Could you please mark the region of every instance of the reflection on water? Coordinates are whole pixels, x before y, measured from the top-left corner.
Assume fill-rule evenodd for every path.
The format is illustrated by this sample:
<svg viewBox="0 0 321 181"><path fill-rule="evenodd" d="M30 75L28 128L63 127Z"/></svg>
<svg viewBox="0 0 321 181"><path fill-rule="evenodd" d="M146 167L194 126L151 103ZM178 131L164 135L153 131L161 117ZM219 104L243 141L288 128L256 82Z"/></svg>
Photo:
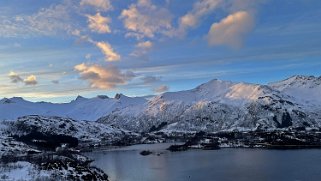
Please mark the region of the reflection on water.
<svg viewBox="0 0 321 181"><path fill-rule="evenodd" d="M186 181L190 180L197 181L209 181L218 180L227 181L241 180L279 181L320 180L321 176L321 150L316 149L306 150L272 150L250 149L225 149L209 151L201 150L194 150L183 152L176 152L172 153L165 150L170 144L157 144L153 145L139 145L101 152L88 153L88 156L95 159L94 165L104 170L109 176L111 181ZM142 156L138 153L144 149L153 150L155 154L147 156Z"/></svg>

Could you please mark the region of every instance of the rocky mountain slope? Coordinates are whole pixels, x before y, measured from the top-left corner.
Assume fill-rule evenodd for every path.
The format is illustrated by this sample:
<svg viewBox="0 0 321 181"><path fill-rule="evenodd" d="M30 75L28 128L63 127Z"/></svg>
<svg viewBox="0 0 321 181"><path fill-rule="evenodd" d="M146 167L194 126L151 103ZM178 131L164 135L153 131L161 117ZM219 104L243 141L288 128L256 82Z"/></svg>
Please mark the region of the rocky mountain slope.
<svg viewBox="0 0 321 181"><path fill-rule="evenodd" d="M141 140L140 135L119 128L91 121L77 121L69 118L53 117L48 117L35 115L33 116L25 116L12 121L0 121L0 178L6 180L108 180L108 176L104 172L97 168L90 165L92 160L81 154L81 151L90 151L99 147L105 148L105 146L119 146L129 144L134 144Z"/></svg>
<svg viewBox="0 0 321 181"><path fill-rule="evenodd" d="M45 147L54 149L63 143L58 141L67 141L67 143L74 144L74 147L81 148L92 148L98 146L114 145L120 142L124 139L135 139L140 137L135 133L100 123L88 121L78 121L68 118L55 117L33 116L23 116L14 121L0 121L1 125L0 132L0 139L3 144L0 145L0 157L4 155L8 155L15 150L15 154L20 154L22 155L29 151L37 151L26 145L32 145L36 147Z"/></svg>

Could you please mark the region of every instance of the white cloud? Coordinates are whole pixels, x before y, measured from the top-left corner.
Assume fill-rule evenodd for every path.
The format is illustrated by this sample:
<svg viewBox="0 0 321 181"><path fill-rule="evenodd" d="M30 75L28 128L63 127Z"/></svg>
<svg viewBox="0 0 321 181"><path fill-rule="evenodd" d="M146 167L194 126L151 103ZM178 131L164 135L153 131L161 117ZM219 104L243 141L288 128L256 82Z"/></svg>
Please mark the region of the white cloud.
<svg viewBox="0 0 321 181"><path fill-rule="evenodd" d="M123 10L120 17L123 21L125 27L129 32L125 36L134 37L140 39L144 37L153 38L157 34L165 34L172 27L171 23L172 17L170 13L167 9L158 7L152 4L150 0L138 0L137 4L133 4L127 9Z"/></svg>
<svg viewBox="0 0 321 181"><path fill-rule="evenodd" d="M25 14L14 16L0 16L0 37L26 37L43 35L47 36L54 35L60 33L70 33L73 27L76 26L72 20L71 22L72 16L71 14L75 8L71 1L66 0L62 2L64 3L52 5L47 8L42 8L37 12L31 15L23 15Z"/></svg>
<svg viewBox="0 0 321 181"><path fill-rule="evenodd" d="M188 30L192 28L196 28L199 24L200 25L204 18L212 14L216 11L227 12L228 14L232 14L236 12L242 11L251 12L251 15L254 16L257 6L265 2L267 0L198 0L193 4L193 8L179 19L178 28L174 29L173 29L166 34L171 37L176 36L181 37L185 35Z"/></svg>
<svg viewBox="0 0 321 181"><path fill-rule="evenodd" d="M179 25L178 29L171 32L171 35L178 36L183 36L189 28L195 28L200 22L205 15L207 15L212 12L220 6L224 1L222 0L200 0L193 4L193 9L179 19Z"/></svg>
<svg viewBox="0 0 321 181"><path fill-rule="evenodd" d="M8 74L8 75L12 83L16 83L23 82L23 80L20 75L19 75L16 73L12 71Z"/></svg>
<svg viewBox="0 0 321 181"><path fill-rule="evenodd" d="M24 80L25 85L36 85L38 83L37 80L36 76L35 75L31 75L29 76L25 79Z"/></svg>
<svg viewBox="0 0 321 181"><path fill-rule="evenodd" d="M74 29L71 33L72 35L78 37L79 39L78 41L80 42L85 41L83 42L88 42L94 44L96 44L96 42L91 39L88 35L83 35L80 31L79 29Z"/></svg>
<svg viewBox="0 0 321 181"><path fill-rule="evenodd" d="M22 83L22 82L26 85L34 85L38 84L37 79L35 75L29 75L27 78L23 79L20 75L15 72L11 71L8 75L8 76L10 79L12 83Z"/></svg>
<svg viewBox="0 0 321 181"><path fill-rule="evenodd" d="M105 42L96 42L96 46L100 49L105 56L106 61L117 61L121 59L120 55L115 52L109 43Z"/></svg>
<svg viewBox="0 0 321 181"><path fill-rule="evenodd" d="M109 24L111 21L112 20L108 17L103 17L99 12L95 15L85 15L87 16L89 25L87 26L91 29L89 30L100 33L111 33L111 28L110 30Z"/></svg>
<svg viewBox="0 0 321 181"><path fill-rule="evenodd" d="M151 41L146 41L142 42L137 43L136 47L137 46L139 48L145 49L149 49L152 48L153 44Z"/></svg>
<svg viewBox="0 0 321 181"><path fill-rule="evenodd" d="M112 66L104 67L97 65L88 65L83 63L75 66L75 70L79 72L80 76L81 79L86 80L87 80L92 88L105 89L110 89L114 88L119 85L124 85L133 78L135 77L134 73L129 71L125 72L121 72L118 68Z"/></svg>
<svg viewBox="0 0 321 181"><path fill-rule="evenodd" d="M80 5L84 6L86 5L94 7L98 9L98 10L107 11L112 9L113 8L111 4L110 0L81 0Z"/></svg>
<svg viewBox="0 0 321 181"><path fill-rule="evenodd" d="M115 52L111 45L107 42L99 42L92 40L89 36L85 35L82 35L80 31L77 29L72 32L72 34L75 36L79 37L81 41L85 41L90 43L94 45L100 49L101 51L105 56L105 60L108 61L118 61L122 58L121 57L117 52ZM91 55L86 55L85 59L91 58Z"/></svg>
<svg viewBox="0 0 321 181"><path fill-rule="evenodd" d="M137 48L131 53L132 56L141 57L147 54L149 50L150 51L152 49L153 45L154 44L150 41L143 41L145 42L141 42L137 43L135 47Z"/></svg>
<svg viewBox="0 0 321 181"><path fill-rule="evenodd" d="M234 48L239 48L242 46L244 37L246 36L253 27L254 25L254 18L252 14L248 12L244 11L238 11L228 16L217 23L213 23L208 34L208 43L211 45L225 45L230 46Z"/></svg>
<svg viewBox="0 0 321 181"><path fill-rule="evenodd" d="M162 85L158 87L152 90L157 93L161 93L165 92L169 90L169 87L165 85Z"/></svg>

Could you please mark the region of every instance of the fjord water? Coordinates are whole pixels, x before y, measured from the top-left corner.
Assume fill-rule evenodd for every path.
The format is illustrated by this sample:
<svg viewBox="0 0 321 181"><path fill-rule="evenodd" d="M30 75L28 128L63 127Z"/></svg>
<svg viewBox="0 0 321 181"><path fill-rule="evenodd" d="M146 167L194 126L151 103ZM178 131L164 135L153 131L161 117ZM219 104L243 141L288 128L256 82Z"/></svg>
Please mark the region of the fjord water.
<svg viewBox="0 0 321 181"><path fill-rule="evenodd" d="M87 155L95 160L92 164L102 169L108 174L111 181L187 181L191 180L196 181L252 181L309 181L321 179L321 149L276 150L258 149L234 149L234 148L215 150L193 150L182 152L169 152L165 150L170 144L156 144L154 145L139 145L106 151L88 153ZM142 156L138 153L143 150L153 150L154 154L147 156Z"/></svg>

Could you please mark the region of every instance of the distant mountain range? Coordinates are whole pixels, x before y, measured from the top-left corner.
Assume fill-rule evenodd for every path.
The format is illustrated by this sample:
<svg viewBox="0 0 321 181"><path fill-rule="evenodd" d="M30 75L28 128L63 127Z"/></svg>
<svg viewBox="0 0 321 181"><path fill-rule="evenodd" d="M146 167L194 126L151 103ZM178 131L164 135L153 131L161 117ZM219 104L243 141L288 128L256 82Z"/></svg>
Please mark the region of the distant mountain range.
<svg viewBox="0 0 321 181"><path fill-rule="evenodd" d="M15 97L9 99L5 98L0 101L0 120L13 120L19 117L29 115L53 116L66 117L78 120L98 121L98 122L114 126L127 130L139 132L157 131L170 132L183 132L233 130L274 129L280 129L290 127L307 127L309 128L320 127L321 123L321 77L307 76L294 76L285 80L265 85L225 81L214 79L195 88L190 90L175 92L169 92L153 97L128 97L119 93L113 99L106 96L98 96L94 98L87 99L79 96L77 99L68 103L59 104L44 102L30 102L23 99Z"/></svg>

